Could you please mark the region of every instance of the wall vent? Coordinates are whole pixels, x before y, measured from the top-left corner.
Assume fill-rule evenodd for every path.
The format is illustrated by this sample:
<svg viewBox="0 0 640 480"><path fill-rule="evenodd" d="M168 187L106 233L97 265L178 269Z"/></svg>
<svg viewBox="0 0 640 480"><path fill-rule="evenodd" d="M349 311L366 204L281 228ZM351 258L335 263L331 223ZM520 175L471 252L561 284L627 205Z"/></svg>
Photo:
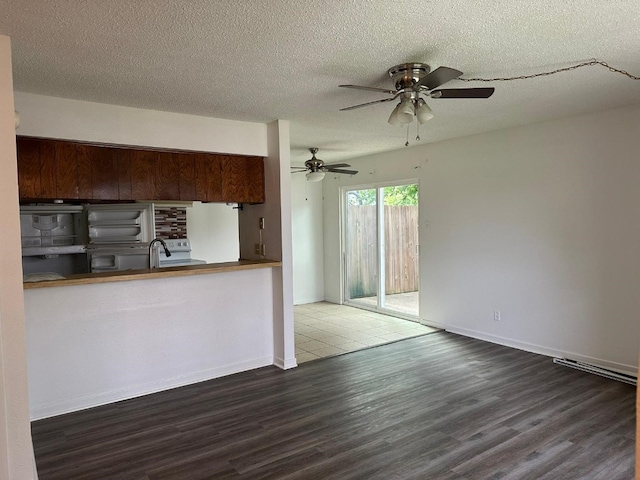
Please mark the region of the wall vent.
<svg viewBox="0 0 640 480"><path fill-rule="evenodd" d="M601 376L626 383L636 386L637 384L637 378L632 376L599 367L585 363L562 358L553 358L554 363Z"/></svg>

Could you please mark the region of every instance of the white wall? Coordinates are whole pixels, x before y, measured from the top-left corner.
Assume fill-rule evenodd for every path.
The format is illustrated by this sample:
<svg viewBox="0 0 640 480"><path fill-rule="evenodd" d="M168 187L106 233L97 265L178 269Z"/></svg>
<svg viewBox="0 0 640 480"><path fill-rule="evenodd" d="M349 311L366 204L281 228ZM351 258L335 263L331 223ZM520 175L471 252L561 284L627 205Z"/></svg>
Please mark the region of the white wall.
<svg viewBox="0 0 640 480"><path fill-rule="evenodd" d="M295 305L316 302L324 300L324 284L323 265L324 261L323 228L322 182L308 182L303 174L291 174L293 250L293 300Z"/></svg>
<svg viewBox="0 0 640 480"><path fill-rule="evenodd" d="M15 97L16 108L20 113L21 122L18 134L23 135L139 146L147 146L222 153L267 156L267 131L266 124L232 121L213 118L111 105L16 92Z"/></svg>
<svg viewBox="0 0 640 480"><path fill-rule="evenodd" d="M204 275L25 290L25 303L29 352L29 380L31 417L35 419L52 416L273 364L273 341L271 268Z"/></svg>
<svg viewBox="0 0 640 480"><path fill-rule="evenodd" d="M22 272L20 258L19 220L13 96L11 54L11 45L9 37L0 35L0 167L2 171L0 178L0 200L3 206L3 226L0 230L0 243L3 247L0 256L0 476L4 479L30 479L37 478L33 456L28 406L27 371L27 359L25 337L25 320L22 287Z"/></svg>
<svg viewBox="0 0 640 480"><path fill-rule="evenodd" d="M191 258L204 260L208 263L215 263L237 261L239 257L239 243L238 214L237 210L225 204L193 202L193 206L186 209L187 215L187 228L192 247Z"/></svg>
<svg viewBox="0 0 640 480"><path fill-rule="evenodd" d="M637 370L640 302L640 222L637 211L640 205L640 107L630 107L426 145L350 161L362 173L353 178L325 179L325 292L329 301L340 301L339 278L338 186L353 183L379 182L420 176L420 261L421 277L420 316L423 322L463 334L529 350L581 360L632 373ZM501 310L502 322L493 321L493 310Z"/></svg>

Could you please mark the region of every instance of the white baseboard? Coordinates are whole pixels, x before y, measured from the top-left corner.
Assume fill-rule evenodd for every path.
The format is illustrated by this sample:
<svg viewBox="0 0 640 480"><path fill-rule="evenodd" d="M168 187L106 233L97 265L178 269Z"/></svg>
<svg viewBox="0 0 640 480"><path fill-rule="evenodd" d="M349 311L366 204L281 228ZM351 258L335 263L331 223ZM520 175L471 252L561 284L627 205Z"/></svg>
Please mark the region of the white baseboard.
<svg viewBox="0 0 640 480"><path fill-rule="evenodd" d="M320 298L304 299L294 299L294 306L297 305L303 305L312 303L316 303L324 301L324 297L318 297Z"/></svg>
<svg viewBox="0 0 640 480"><path fill-rule="evenodd" d="M461 328L434 324L434 322L425 323L425 324L443 329L449 332L514 348L551 357L565 358L578 361L633 376L637 376L638 372L638 367L580 354L573 352L556 349L493 335L478 331Z"/></svg>
<svg viewBox="0 0 640 480"><path fill-rule="evenodd" d="M188 374L124 388L71 398L49 403L30 405L30 416L32 421L69 413L119 401L142 396L221 377L274 364L272 357L262 357L235 364L198 371Z"/></svg>
<svg viewBox="0 0 640 480"><path fill-rule="evenodd" d="M343 301L341 297L333 297L330 295L325 295L324 299L319 301L323 301L340 305L341 303L342 305Z"/></svg>
<svg viewBox="0 0 640 480"><path fill-rule="evenodd" d="M284 370L294 368L298 366L296 358L294 357L286 360L278 357L274 357L273 365L274 365Z"/></svg>

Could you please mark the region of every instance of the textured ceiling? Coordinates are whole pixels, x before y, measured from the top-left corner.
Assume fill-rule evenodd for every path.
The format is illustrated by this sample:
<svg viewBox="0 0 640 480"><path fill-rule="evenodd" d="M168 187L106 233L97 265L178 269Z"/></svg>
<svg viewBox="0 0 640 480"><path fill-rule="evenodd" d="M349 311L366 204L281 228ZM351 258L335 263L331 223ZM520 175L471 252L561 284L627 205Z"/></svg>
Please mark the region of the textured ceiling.
<svg viewBox="0 0 640 480"><path fill-rule="evenodd" d="M306 147L319 146L319 157L329 162L405 147L406 130L386 123L394 102L339 113L340 108L385 97L379 93L337 88L346 83L392 88L386 71L396 64L412 61L457 68L468 78L523 75L551 70L594 58L640 76L640 2L636 0L541 0L532 3L519 0L413 0L273 0L253 1L209 0L82 0L0 0L0 33L13 37L14 87L18 91L120 105L253 122L268 122L275 119L290 119L293 164L309 159ZM429 101L436 117L421 127L420 144L554 118L640 103L640 82L596 65L534 79L486 84L451 81L446 87L494 86L497 92L489 99L442 99ZM411 142L415 146L415 131L412 127Z"/></svg>

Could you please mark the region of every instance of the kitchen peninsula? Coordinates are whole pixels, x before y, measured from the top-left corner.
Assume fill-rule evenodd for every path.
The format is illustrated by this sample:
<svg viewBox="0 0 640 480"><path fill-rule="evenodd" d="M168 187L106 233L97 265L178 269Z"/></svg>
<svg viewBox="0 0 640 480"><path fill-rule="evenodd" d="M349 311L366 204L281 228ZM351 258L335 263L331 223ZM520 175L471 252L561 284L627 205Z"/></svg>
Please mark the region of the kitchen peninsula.
<svg viewBox="0 0 640 480"><path fill-rule="evenodd" d="M60 139L57 151L72 151L71 156L53 156L54 161L32 160L32 172L38 172L30 186L37 198L74 200L83 203L153 201L173 199L216 203L238 219L235 241L243 260L186 267L168 267L157 271L137 270L74 276L61 280L24 284L30 413L32 419L44 418L266 366L295 367L292 300L288 121L275 121L264 125L138 109L17 93L15 105L21 116L20 135L32 139ZM238 179L222 188L222 169L226 161L228 178L238 178L258 158L263 166L262 184ZM252 194L257 184L265 198L255 200L239 197L199 197L203 191ZM109 150L99 154L87 177L85 152L100 152L99 147ZM267 246L266 255L275 260L263 260L253 247L262 239ZM193 232L194 253L199 239L216 231ZM198 163L197 155L218 156L220 161ZM153 152L153 159L133 152L128 146ZM242 201L244 210L233 210L224 203ZM145 162L156 166L139 175ZM24 175L19 189L24 202L30 199L23 193ZM259 231L259 218L265 218L266 229ZM184 160L189 168L172 170ZM214 175L197 175L203 168ZM198 251L194 258L206 258ZM154 196L145 188L156 189ZM145 185L137 181L153 180Z"/></svg>
<svg viewBox="0 0 640 480"><path fill-rule="evenodd" d="M274 276L281 267L281 262L258 262L229 265L208 265L104 274L83 278L25 284L26 333L29 350L29 380L31 417L43 418L274 364L274 302L272 294Z"/></svg>

